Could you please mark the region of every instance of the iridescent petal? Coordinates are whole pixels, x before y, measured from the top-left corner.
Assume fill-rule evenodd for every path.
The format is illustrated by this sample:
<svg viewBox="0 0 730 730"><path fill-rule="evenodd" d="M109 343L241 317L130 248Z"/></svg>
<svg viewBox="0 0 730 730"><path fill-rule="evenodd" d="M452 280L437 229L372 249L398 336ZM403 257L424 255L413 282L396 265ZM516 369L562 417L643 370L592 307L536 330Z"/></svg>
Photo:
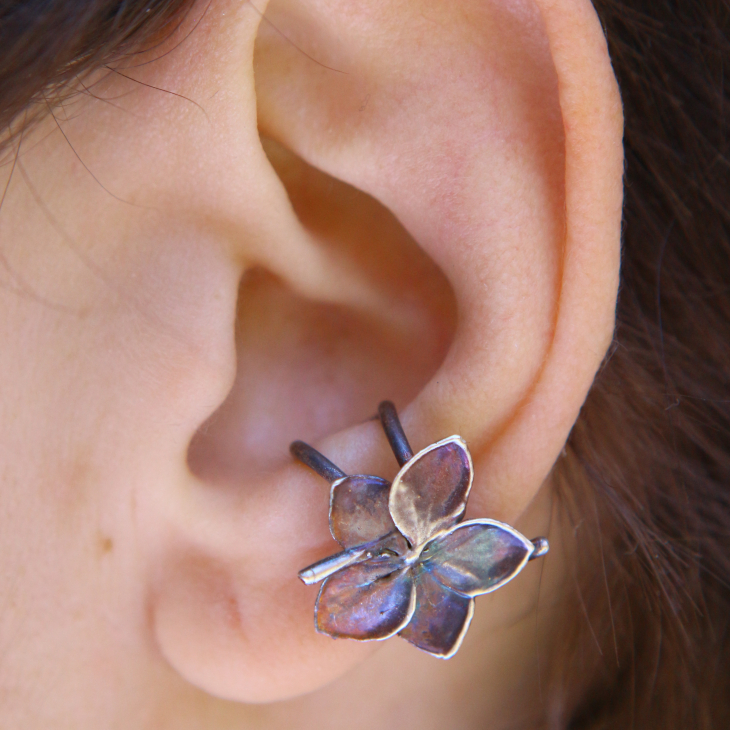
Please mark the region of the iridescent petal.
<svg viewBox="0 0 730 730"><path fill-rule="evenodd" d="M509 525L488 519L479 519L459 524L426 545L420 556L421 565L439 581L458 592L471 596L490 592L500 587L516 576L524 566L534 550L534 544Z"/></svg>
<svg viewBox="0 0 730 730"><path fill-rule="evenodd" d="M350 566L329 577L323 584L318 597L315 612L315 626L318 631L336 638L349 638L359 640L378 640L387 638L397 633L408 623L415 609L415 589L410 569L403 567L403 561L398 558L381 556Z"/></svg>
<svg viewBox="0 0 730 730"><path fill-rule="evenodd" d="M334 482L331 489L330 504L330 528L333 536L345 549L373 541L396 530L388 509L388 497L391 483L379 477L366 475L351 475Z"/></svg>
<svg viewBox="0 0 730 730"><path fill-rule="evenodd" d="M453 436L434 444L415 455L401 470L395 479L390 490L389 507L395 525L413 546L421 545L438 532L449 528L461 518L472 483L472 463L466 445L459 436Z"/></svg>
<svg viewBox="0 0 730 730"><path fill-rule="evenodd" d="M424 570L416 577L416 608L413 617L406 627L400 632L400 636L424 651L442 658L449 658L456 653L469 626L474 611L474 600L451 590L432 578L428 572Z"/></svg>

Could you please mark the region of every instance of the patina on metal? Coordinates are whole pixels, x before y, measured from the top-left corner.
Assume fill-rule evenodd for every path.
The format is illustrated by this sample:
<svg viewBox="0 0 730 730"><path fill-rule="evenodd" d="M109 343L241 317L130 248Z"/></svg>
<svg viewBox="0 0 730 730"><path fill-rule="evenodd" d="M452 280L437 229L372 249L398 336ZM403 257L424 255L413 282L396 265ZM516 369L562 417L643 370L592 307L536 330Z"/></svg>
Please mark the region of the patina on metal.
<svg viewBox="0 0 730 730"><path fill-rule="evenodd" d="M378 414L400 469L392 483L373 475L348 475L310 446L298 440L290 446L291 454L331 483L329 517L331 534L344 550L299 571L299 578L307 585L323 581L315 606L315 630L332 637L364 641L383 640L398 634L422 650L441 658L452 657L460 646L473 615L475 597L496 590L514 578L530 560L546 555L550 547L546 538L527 539L511 526L491 519L462 521L473 479L473 464L467 446L460 436L451 436L413 454L392 402L380 403Z"/></svg>

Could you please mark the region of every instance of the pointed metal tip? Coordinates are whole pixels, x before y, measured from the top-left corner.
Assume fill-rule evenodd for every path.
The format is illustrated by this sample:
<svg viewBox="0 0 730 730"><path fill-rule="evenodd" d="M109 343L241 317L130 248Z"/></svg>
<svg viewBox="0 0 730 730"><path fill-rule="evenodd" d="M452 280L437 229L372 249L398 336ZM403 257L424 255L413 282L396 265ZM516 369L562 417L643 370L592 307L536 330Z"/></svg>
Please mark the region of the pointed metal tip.
<svg viewBox="0 0 730 730"><path fill-rule="evenodd" d="M307 586L316 583L325 579L336 572L359 560L368 550L367 546L359 546L354 548L337 553L306 567L298 572L298 576Z"/></svg>
<svg viewBox="0 0 730 730"><path fill-rule="evenodd" d="M298 576L301 581L306 585L311 585L317 582L317 578L315 572L311 568L307 568L299 571Z"/></svg>
<svg viewBox="0 0 730 730"><path fill-rule="evenodd" d="M536 538L531 540L531 541L535 547L533 552L529 559L529 560L533 560L545 556L549 551L550 547L547 538L541 537Z"/></svg>

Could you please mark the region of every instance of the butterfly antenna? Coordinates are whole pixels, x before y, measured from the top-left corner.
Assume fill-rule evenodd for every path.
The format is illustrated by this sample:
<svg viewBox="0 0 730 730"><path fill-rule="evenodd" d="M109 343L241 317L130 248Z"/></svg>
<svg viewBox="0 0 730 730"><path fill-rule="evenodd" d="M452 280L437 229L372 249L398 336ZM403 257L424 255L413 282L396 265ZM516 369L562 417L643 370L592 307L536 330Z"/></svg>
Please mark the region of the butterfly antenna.
<svg viewBox="0 0 730 730"><path fill-rule="evenodd" d="M348 475L338 467L323 455L311 446L302 441L294 441L290 446L290 452L295 458L331 483Z"/></svg>
<svg viewBox="0 0 730 730"><path fill-rule="evenodd" d="M389 401L382 401L378 408L378 413L387 438L397 460L401 467L413 458L413 452L409 444L393 403Z"/></svg>

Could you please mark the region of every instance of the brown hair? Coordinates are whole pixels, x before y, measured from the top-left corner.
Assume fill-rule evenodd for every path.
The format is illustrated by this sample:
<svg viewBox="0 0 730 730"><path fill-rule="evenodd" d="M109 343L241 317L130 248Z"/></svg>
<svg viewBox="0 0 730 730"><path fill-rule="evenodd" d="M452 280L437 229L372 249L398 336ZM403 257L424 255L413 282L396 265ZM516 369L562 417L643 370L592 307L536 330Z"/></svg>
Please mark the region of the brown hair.
<svg viewBox="0 0 730 730"><path fill-rule="evenodd" d="M121 59L144 47L148 50L152 39L165 36L174 29L181 15L193 5L192 0L0 0L0 130L7 130L22 112L31 111L30 121L73 89L78 93L78 80L91 70Z"/></svg>
<svg viewBox="0 0 730 730"><path fill-rule="evenodd" d="M561 499L573 527L576 576L567 600L580 621L565 621L564 634L554 642L543 703L545 728L698 730L730 726L730 666L726 661L730 639L730 392L730 262L726 66L730 66L730 0L594 0L606 31L625 105L627 165L623 265L615 341L554 472ZM0 0L0 125L8 129L24 110L55 101L85 72L128 55L173 28L192 0Z"/></svg>
<svg viewBox="0 0 730 730"><path fill-rule="evenodd" d="M582 616L559 641L563 656L555 659L550 728L730 728L730 667L728 660L730 613L730 268L727 93L723 75L729 60L730 5L724 0L656 2L652 0L596 0L624 101L626 168L622 274L615 341L570 437L565 457L554 467L562 499L573 522L578 569L573 609Z"/></svg>

